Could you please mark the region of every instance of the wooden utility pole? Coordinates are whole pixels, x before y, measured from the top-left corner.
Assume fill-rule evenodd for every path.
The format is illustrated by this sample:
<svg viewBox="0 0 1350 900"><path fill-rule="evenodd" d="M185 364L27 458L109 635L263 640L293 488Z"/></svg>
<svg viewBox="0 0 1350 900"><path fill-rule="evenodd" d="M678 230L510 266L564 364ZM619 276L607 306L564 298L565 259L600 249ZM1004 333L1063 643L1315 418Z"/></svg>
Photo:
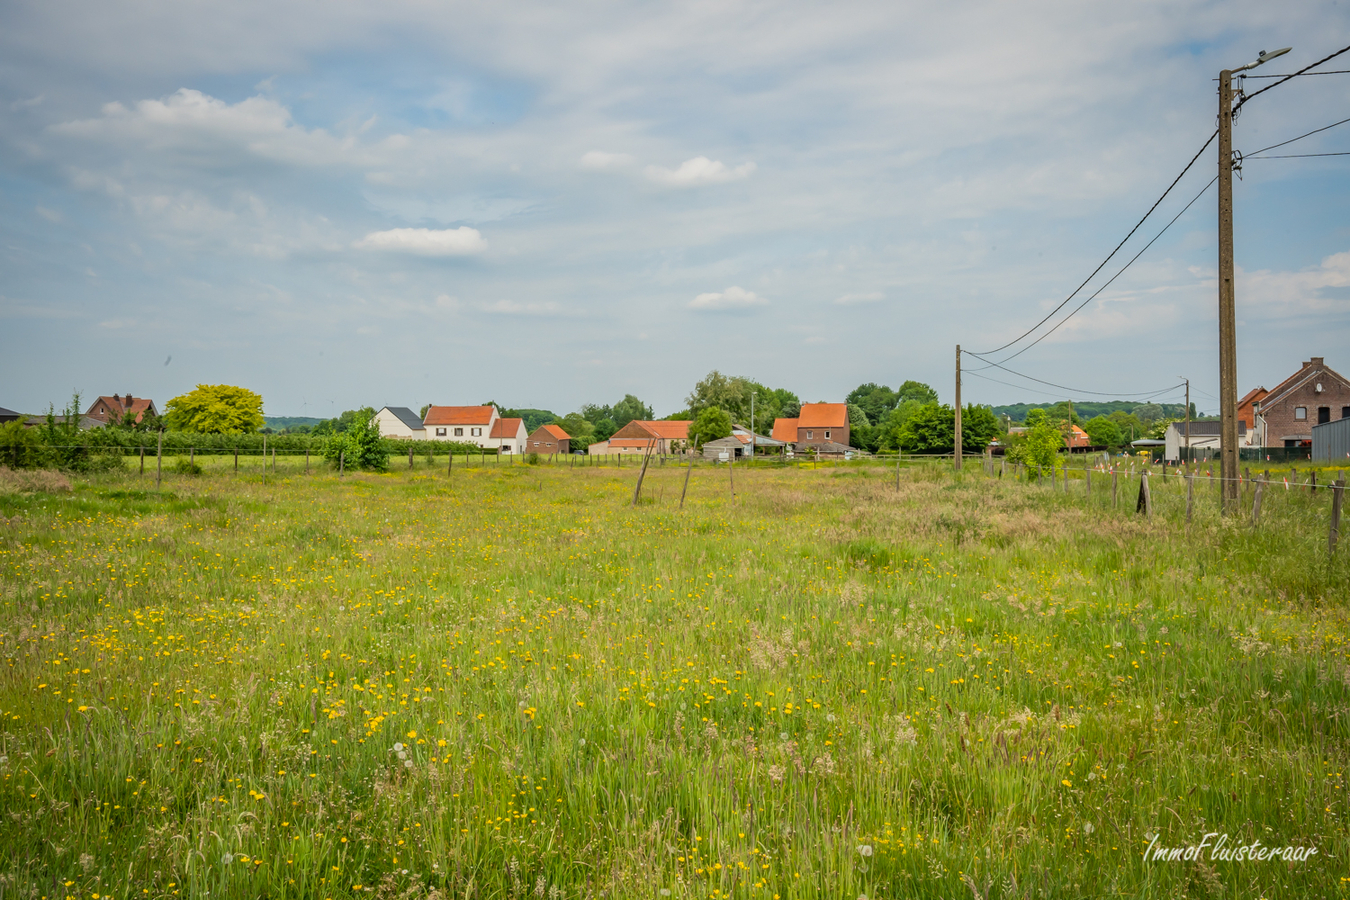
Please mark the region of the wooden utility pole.
<svg viewBox="0 0 1350 900"><path fill-rule="evenodd" d="M1236 510L1238 498L1238 469L1236 403L1237 399L1233 238L1232 153L1232 71L1225 69L1219 74L1218 221L1219 255L1219 338L1221 429L1220 436L1221 492L1224 514L1230 514Z"/></svg>
<svg viewBox="0 0 1350 900"><path fill-rule="evenodd" d="M1186 405L1185 418L1185 450L1184 459L1186 464L1189 465L1190 459L1190 435L1191 409L1189 397L1189 378L1185 379L1186 388L1185 401Z"/></svg>
<svg viewBox="0 0 1350 900"><path fill-rule="evenodd" d="M963 445L962 426L961 377L961 348L957 343L955 354L955 408L954 431L954 469L959 472L962 468L962 449Z"/></svg>

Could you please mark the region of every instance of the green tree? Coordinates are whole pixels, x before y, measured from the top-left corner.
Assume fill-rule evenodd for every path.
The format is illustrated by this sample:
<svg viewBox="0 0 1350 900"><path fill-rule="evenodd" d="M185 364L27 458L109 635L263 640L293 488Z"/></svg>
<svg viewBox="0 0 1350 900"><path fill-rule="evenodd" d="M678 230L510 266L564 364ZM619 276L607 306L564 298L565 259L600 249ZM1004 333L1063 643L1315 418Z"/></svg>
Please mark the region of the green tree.
<svg viewBox="0 0 1350 900"><path fill-rule="evenodd" d="M257 432L264 424L262 412L263 400L260 395L243 388L226 385L198 385L192 392L168 400L165 417L169 428L179 431L208 434L240 434Z"/></svg>
<svg viewBox="0 0 1350 900"><path fill-rule="evenodd" d="M901 449L912 452L938 452L951 451L955 443L955 412L953 407L935 402L922 405L912 413L900 428L897 437ZM962 411L962 452L982 452L1001 432L997 419L988 407L968 405Z"/></svg>
<svg viewBox="0 0 1350 900"><path fill-rule="evenodd" d="M869 424L879 424L896 405L900 399L897 393L889 387L870 382L859 386L849 393L845 398L849 406L852 426L852 412L855 407L865 413Z"/></svg>
<svg viewBox="0 0 1350 900"><path fill-rule="evenodd" d="M330 437L325 444L324 456L334 467L338 466L340 457L345 468L356 468L381 471L387 468L389 451L380 437L379 423L373 419L376 412L371 406L353 412L360 414L341 432Z"/></svg>
<svg viewBox="0 0 1350 900"><path fill-rule="evenodd" d="M1135 407L1132 411L1135 416L1142 422L1148 425L1164 418L1165 412L1161 405L1154 403L1147 403Z"/></svg>
<svg viewBox="0 0 1350 900"><path fill-rule="evenodd" d="M745 425L761 433L771 430L774 419L784 417L796 417L800 408L800 401L796 394L784 389L772 389L761 383L742 376L728 377L715 370L696 385L686 402L690 413L696 417L704 408L715 407L725 410L734 423Z"/></svg>
<svg viewBox="0 0 1350 900"><path fill-rule="evenodd" d="M729 436L732 432L732 423L730 417L725 410L715 406L709 406L700 411L689 430L689 436L696 446L704 444L710 441Z"/></svg>
<svg viewBox="0 0 1350 900"><path fill-rule="evenodd" d="M1098 446L1116 447L1121 446L1124 442L1119 426L1108 417L1099 415L1090 419L1082 426L1092 444Z"/></svg>
<svg viewBox="0 0 1350 900"><path fill-rule="evenodd" d="M41 439L38 429L29 429L20 419L0 426L0 464L14 468L37 468L42 466L48 461L48 455Z"/></svg>
<svg viewBox="0 0 1350 900"><path fill-rule="evenodd" d="M555 418L552 424L558 425L569 435L570 441L569 447L574 450L584 450L597 440L595 426L577 411L560 418Z"/></svg>
<svg viewBox="0 0 1350 900"><path fill-rule="evenodd" d="M907 380L895 391L899 402L910 400L916 401L921 404L936 403L938 399L938 394L934 389L925 383L912 380Z"/></svg>
<svg viewBox="0 0 1350 900"><path fill-rule="evenodd" d="M653 411L651 407L645 404L638 398L631 394L626 394L624 398L613 406L609 415L618 430L634 420L649 421L653 419Z"/></svg>

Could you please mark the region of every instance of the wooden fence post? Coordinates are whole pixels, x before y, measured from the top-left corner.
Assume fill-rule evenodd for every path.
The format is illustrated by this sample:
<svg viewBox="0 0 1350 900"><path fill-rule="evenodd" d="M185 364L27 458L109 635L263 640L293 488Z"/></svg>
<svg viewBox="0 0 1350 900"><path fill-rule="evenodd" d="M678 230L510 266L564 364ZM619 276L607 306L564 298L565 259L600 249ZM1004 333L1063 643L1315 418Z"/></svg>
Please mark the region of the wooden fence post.
<svg viewBox="0 0 1350 900"><path fill-rule="evenodd" d="M689 454L689 460L684 481L681 495L679 508L682 509L685 501L685 498L694 460L694 454L692 449Z"/></svg>
<svg viewBox="0 0 1350 900"><path fill-rule="evenodd" d="M900 487L901 459L900 451L897 449L896 478L896 490L899 491Z"/></svg>
<svg viewBox="0 0 1350 900"><path fill-rule="evenodd" d="M1148 481L1148 471L1141 472L1140 487L1136 511L1138 513L1142 513L1147 517L1151 517L1152 513L1151 498Z"/></svg>
<svg viewBox="0 0 1350 900"><path fill-rule="evenodd" d="M1317 473L1315 469L1310 470L1309 493L1316 493L1317 483Z"/></svg>
<svg viewBox="0 0 1350 900"><path fill-rule="evenodd" d="M1252 511L1252 528L1258 527L1264 489L1267 482L1264 479L1256 483Z"/></svg>
<svg viewBox="0 0 1350 900"><path fill-rule="evenodd" d="M1118 469L1112 466L1111 475L1112 504L1113 509L1118 508Z"/></svg>
<svg viewBox="0 0 1350 900"><path fill-rule="evenodd" d="M649 438L649 443L644 454L643 462L636 483L633 497L630 505L635 507L639 499L643 481L646 473L651 454L652 444L652 439Z"/></svg>
<svg viewBox="0 0 1350 900"><path fill-rule="evenodd" d="M162 470L162 451L163 429L162 426L158 434L158 439L156 455L156 489L160 490Z"/></svg>
<svg viewBox="0 0 1350 900"><path fill-rule="evenodd" d="M140 476L144 477L144 471L145 449L143 443L140 448Z"/></svg>
<svg viewBox="0 0 1350 900"><path fill-rule="evenodd" d="M271 452L272 469L274 476L276 471L276 450L274 446Z"/></svg>
<svg viewBox="0 0 1350 900"><path fill-rule="evenodd" d="M735 498L734 477L734 464L735 452L733 447L728 459L729 464L728 468L729 474L729 482L733 502Z"/></svg>
<svg viewBox="0 0 1350 900"><path fill-rule="evenodd" d="M1333 483L1331 487L1333 493L1332 500L1330 525L1328 539L1328 549L1329 559L1333 558L1338 540L1345 484L1344 479L1340 479Z"/></svg>
<svg viewBox="0 0 1350 900"><path fill-rule="evenodd" d="M1186 483L1186 522L1189 524L1192 520L1194 485L1194 475L1190 473L1185 475Z"/></svg>
<svg viewBox="0 0 1350 900"><path fill-rule="evenodd" d="M189 471L193 471L195 464L195 447L190 447L190 466Z"/></svg>
<svg viewBox="0 0 1350 900"><path fill-rule="evenodd" d="M414 451L410 445L408 453L408 467L410 470L413 469L414 463L413 459Z"/></svg>

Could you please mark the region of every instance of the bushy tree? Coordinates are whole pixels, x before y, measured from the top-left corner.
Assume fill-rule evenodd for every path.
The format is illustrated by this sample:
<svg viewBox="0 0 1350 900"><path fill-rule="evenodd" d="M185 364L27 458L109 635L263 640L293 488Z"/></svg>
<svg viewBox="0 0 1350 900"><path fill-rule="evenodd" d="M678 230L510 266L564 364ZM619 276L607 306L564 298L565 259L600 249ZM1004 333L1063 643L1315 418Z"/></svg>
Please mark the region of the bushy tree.
<svg viewBox="0 0 1350 900"><path fill-rule="evenodd" d="M1082 427L1087 434L1091 443L1097 446L1118 447L1124 443L1119 426L1107 416L1096 416L1084 423Z"/></svg>
<svg viewBox="0 0 1350 900"><path fill-rule="evenodd" d="M715 406L711 406L703 409L697 416L689 430L689 436L696 446L728 436L732 433L732 423L730 417L725 410Z"/></svg>
<svg viewBox="0 0 1350 900"><path fill-rule="evenodd" d="M642 421L651 421L654 414L652 408L632 394L626 394L624 398L613 406L609 417L615 424L616 430L635 420Z"/></svg>
<svg viewBox="0 0 1350 900"><path fill-rule="evenodd" d="M373 419L376 412L373 408L367 407L355 412L365 413L364 418L355 419L341 432L330 437L325 444L324 456L335 468L343 457L343 467L382 471L387 468L389 451L380 437L379 423Z"/></svg>
<svg viewBox="0 0 1350 900"><path fill-rule="evenodd" d="M698 383L686 401L688 410L695 417L706 408L715 407L723 409L735 423L750 427L761 433L771 430L771 424L776 418L797 416L800 409L800 399L793 393L784 389L772 389L761 383L742 376L728 377L715 370Z"/></svg>
<svg viewBox="0 0 1350 900"><path fill-rule="evenodd" d="M16 420L0 426L0 464L16 469L23 468L39 468L48 463L48 455L41 439L38 429L30 429L21 421Z"/></svg>
<svg viewBox="0 0 1350 900"><path fill-rule="evenodd" d="M574 450L584 450L597 440L595 426L591 423L579 412L575 412L560 418L555 418L552 424L559 425L570 437L570 448Z"/></svg>
<svg viewBox="0 0 1350 900"><path fill-rule="evenodd" d="M944 404L928 403L922 405L910 415L898 432L897 438L900 449L911 452L943 452L952 450L955 443L955 412L953 407ZM962 452L982 452L1001 432L997 419L988 407L969 405L963 408L962 425Z"/></svg>
<svg viewBox="0 0 1350 900"><path fill-rule="evenodd" d="M263 400L260 395L244 388L226 385L199 385L192 392L170 399L166 405L165 419L169 428L178 431L208 434L231 434L254 433L263 427Z"/></svg>
<svg viewBox="0 0 1350 900"><path fill-rule="evenodd" d="M855 427L853 420L853 410L857 409L866 415L867 424L879 424L889 411L893 409L899 400L897 393L888 387L869 382L859 386L849 393L845 399L849 406L851 427Z"/></svg>
<svg viewBox="0 0 1350 900"><path fill-rule="evenodd" d="M920 404L936 403L938 399L938 394L933 388L925 383L907 379L896 391L897 403L905 401L916 401Z"/></svg>

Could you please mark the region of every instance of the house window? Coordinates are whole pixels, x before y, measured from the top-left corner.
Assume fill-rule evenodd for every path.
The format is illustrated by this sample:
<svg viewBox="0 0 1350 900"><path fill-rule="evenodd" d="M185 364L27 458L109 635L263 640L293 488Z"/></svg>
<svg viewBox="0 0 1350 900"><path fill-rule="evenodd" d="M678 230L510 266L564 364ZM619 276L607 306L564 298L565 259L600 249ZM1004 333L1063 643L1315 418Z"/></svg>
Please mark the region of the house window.
<svg viewBox="0 0 1350 900"><path fill-rule="evenodd" d="M463 436L463 428L454 428L454 436Z"/></svg>
<svg viewBox="0 0 1350 900"><path fill-rule="evenodd" d="M471 431L471 436L481 436L481 428L472 428Z"/></svg>
<svg viewBox="0 0 1350 900"><path fill-rule="evenodd" d="M1331 411L1330 407L1318 407L1318 424L1326 423L1331 421Z"/></svg>
<svg viewBox="0 0 1350 900"><path fill-rule="evenodd" d="M435 429L435 436L446 436L446 429L443 427L439 427Z"/></svg>
<svg viewBox="0 0 1350 900"><path fill-rule="evenodd" d="M828 430L824 432L824 436L827 440L831 438L831 432Z"/></svg>
<svg viewBox="0 0 1350 900"><path fill-rule="evenodd" d="M813 439L813 431L807 431L807 438L808 440Z"/></svg>
<svg viewBox="0 0 1350 900"><path fill-rule="evenodd" d="M1343 406L1341 412L1341 418L1343 419L1350 418L1350 406Z"/></svg>
<svg viewBox="0 0 1350 900"><path fill-rule="evenodd" d="M1295 420L1307 420L1307 407L1295 407Z"/></svg>

